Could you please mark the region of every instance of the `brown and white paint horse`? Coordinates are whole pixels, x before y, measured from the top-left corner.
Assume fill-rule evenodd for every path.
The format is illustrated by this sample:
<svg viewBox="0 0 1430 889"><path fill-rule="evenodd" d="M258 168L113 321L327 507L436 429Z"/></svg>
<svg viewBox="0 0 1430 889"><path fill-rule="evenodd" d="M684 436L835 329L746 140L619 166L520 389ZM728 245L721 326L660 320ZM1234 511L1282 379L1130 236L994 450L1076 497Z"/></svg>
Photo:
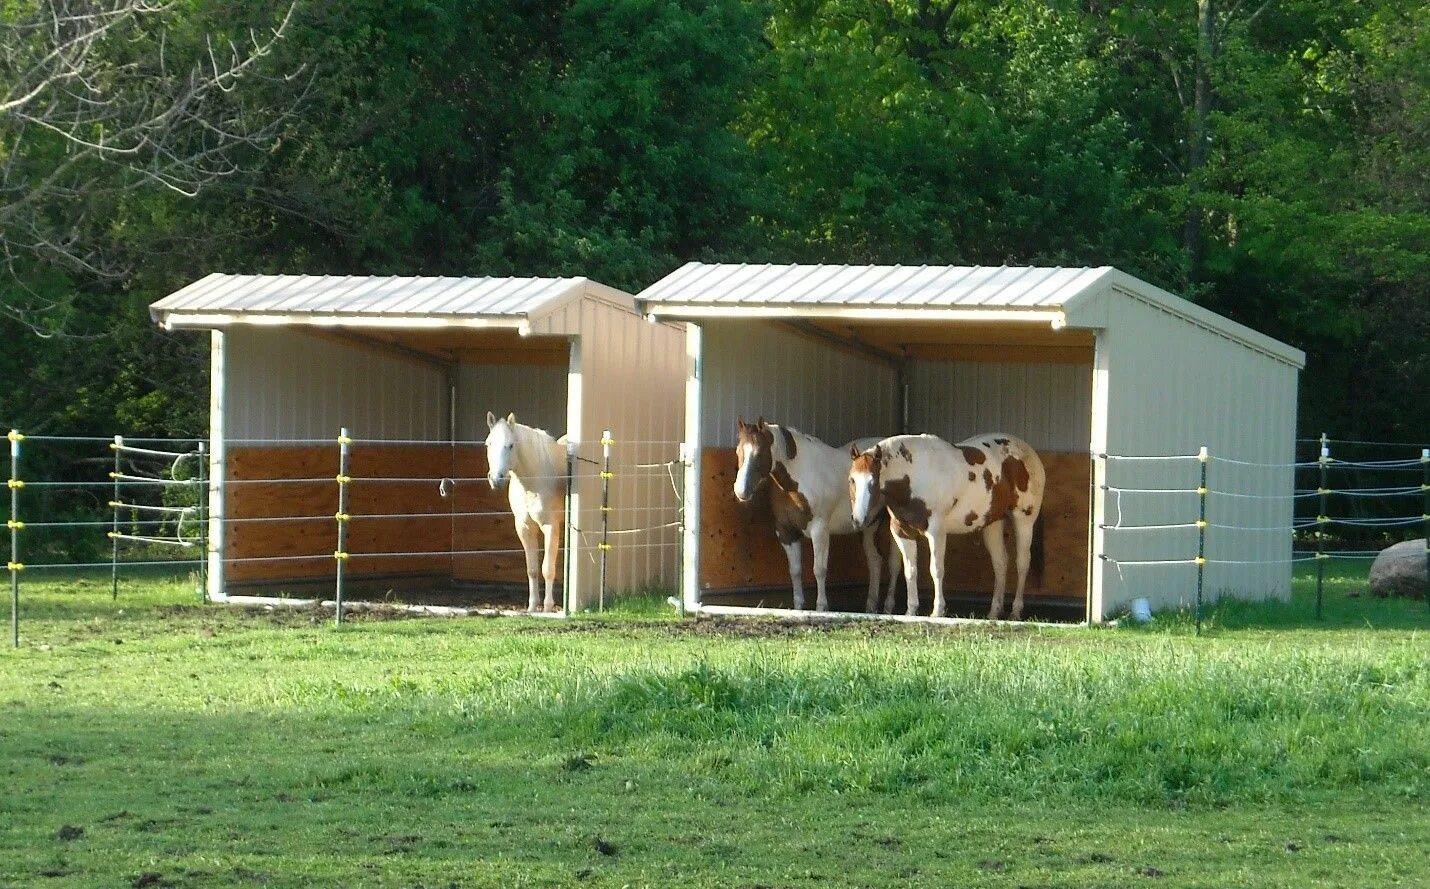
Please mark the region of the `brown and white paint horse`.
<svg viewBox="0 0 1430 889"><path fill-rule="evenodd" d="M538 611L538 582L544 578L544 611L556 611L554 588L564 515L564 505L568 471L565 438L556 439L543 430L517 423L514 413L500 420L489 411L487 415L488 435L485 442L488 465L487 479L492 488L508 486L508 501L514 517L516 531L525 552L529 591L528 611Z"/></svg>
<svg viewBox="0 0 1430 889"><path fill-rule="evenodd" d="M902 435L886 438L870 448L852 450L848 479L852 515L856 523L870 522L886 507L904 563L908 594L907 615L916 615L919 604L917 581L917 537L928 539L934 596L932 615L939 618L946 614L943 580L947 534L981 532L993 564L994 584L989 619L1000 617L1007 575L1007 555L1002 535L1003 519L1011 517L1016 536L1017 586L1010 618L1021 619L1035 523L1041 509L1046 477L1042 461L1028 443L1005 433L987 433L953 445L931 435Z"/></svg>
<svg viewBox="0 0 1430 889"><path fill-rule="evenodd" d="M808 537L812 542L817 593L816 607L820 612L828 609L826 578L831 535L861 534L869 575L866 608L872 612L878 608L881 576L885 558L880 549L882 522L855 523L844 488L848 463L845 449L833 448L816 437L760 419L752 425L739 418L736 452L738 468L733 488L735 496L741 503L752 500L760 486L768 480L777 538L787 553L795 610L804 610L802 538ZM899 566L897 552L886 546L888 561L888 607L892 609L893 589ZM845 447L870 447L877 439L859 439Z"/></svg>

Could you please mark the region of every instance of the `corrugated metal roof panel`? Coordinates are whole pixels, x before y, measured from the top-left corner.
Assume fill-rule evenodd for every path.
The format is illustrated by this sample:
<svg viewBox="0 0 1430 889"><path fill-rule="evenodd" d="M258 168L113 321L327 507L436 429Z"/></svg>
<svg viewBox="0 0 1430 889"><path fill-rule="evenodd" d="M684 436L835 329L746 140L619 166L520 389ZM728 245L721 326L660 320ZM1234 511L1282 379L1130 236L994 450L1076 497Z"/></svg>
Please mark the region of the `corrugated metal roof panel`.
<svg viewBox="0 0 1430 889"><path fill-rule="evenodd" d="M154 303L150 308L156 318L173 313L277 314L288 315L438 316L459 317L526 316L570 296L586 286L585 278L365 277L286 275L237 275L211 274Z"/></svg>
<svg viewBox="0 0 1430 889"><path fill-rule="evenodd" d="M768 265L689 263L640 293L640 299L649 304L736 306L743 305L834 305L850 308L880 308L916 306L949 307L1056 308L1096 284L1111 268L1079 268L920 266Z"/></svg>

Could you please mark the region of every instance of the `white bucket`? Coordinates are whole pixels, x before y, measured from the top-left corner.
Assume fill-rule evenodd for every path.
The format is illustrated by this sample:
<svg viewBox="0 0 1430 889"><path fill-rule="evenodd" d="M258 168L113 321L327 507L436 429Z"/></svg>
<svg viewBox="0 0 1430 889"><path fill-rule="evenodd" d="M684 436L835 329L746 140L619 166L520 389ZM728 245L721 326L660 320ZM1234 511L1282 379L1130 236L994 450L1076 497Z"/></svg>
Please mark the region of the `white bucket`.
<svg viewBox="0 0 1430 889"><path fill-rule="evenodd" d="M1150 621L1152 617L1151 607L1149 598L1144 597L1140 597L1133 600L1130 604L1130 615L1132 620L1138 623L1146 623Z"/></svg>

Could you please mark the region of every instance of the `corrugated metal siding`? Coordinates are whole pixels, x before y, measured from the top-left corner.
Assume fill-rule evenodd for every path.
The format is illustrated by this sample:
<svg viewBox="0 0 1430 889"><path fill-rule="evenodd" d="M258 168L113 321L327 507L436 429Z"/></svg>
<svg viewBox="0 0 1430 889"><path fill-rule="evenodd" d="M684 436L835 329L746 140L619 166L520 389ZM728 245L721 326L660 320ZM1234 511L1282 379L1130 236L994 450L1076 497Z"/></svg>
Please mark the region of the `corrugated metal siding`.
<svg viewBox="0 0 1430 889"><path fill-rule="evenodd" d="M1091 370L1086 365L932 361L913 362L909 375L909 432L929 432L950 441L959 441L981 432L1003 431L1018 435L1040 451L1086 452L1090 440Z"/></svg>
<svg viewBox="0 0 1430 889"><path fill-rule="evenodd" d="M253 313L421 316L517 316L538 311L541 307L570 296L586 285L584 278L399 277L211 274L150 305L156 320L169 313Z"/></svg>
<svg viewBox="0 0 1430 889"><path fill-rule="evenodd" d="M1214 457L1279 465L1275 468L1242 466L1212 461L1209 466L1207 558L1267 564L1207 565L1204 594L1208 601L1223 592L1252 597L1289 595L1293 473L1297 371L1292 367L1119 292L1110 302L1110 329L1102 335L1108 363L1108 414L1106 452L1120 455L1193 454L1204 444ZM1162 608L1191 602L1195 591L1195 567L1189 565L1104 567L1104 613L1109 613L1137 596L1146 596ZM1195 522L1198 507L1196 494L1140 494L1108 492L1104 509L1107 522L1133 525ZM1106 532L1106 554L1120 560L1188 559L1196 555L1197 530ZM1106 480L1113 488L1197 488L1198 462L1188 460L1148 462L1110 461Z"/></svg>
<svg viewBox="0 0 1430 889"><path fill-rule="evenodd" d="M968 267L946 266L745 265L689 263L641 293L640 299L656 305L663 303L725 305L827 305L888 308L898 306L1038 308L1057 307L1096 284L1111 268Z"/></svg>
<svg viewBox="0 0 1430 889"><path fill-rule="evenodd" d="M705 447L734 447L737 416L751 421L759 416L800 429L836 446L863 436L897 433L896 373L890 366L853 354L764 322L719 320L703 323L704 337L703 430Z"/></svg>
<svg viewBox="0 0 1430 889"><path fill-rule="evenodd" d="M461 364L457 376L457 437L464 441L484 441L488 433L485 418L488 411L503 417L514 411L519 422L544 429L558 437L566 433L567 417L567 368L562 366L538 366Z"/></svg>
<svg viewBox="0 0 1430 889"><path fill-rule="evenodd" d="M580 304L580 386L582 394L579 428L571 431L580 442L580 457L601 461L601 433L608 429L613 436L610 529L623 532L610 537L614 547L608 557L608 589L613 595L652 586L674 591L679 566L678 527L657 528L679 520L679 467L674 467L674 484L668 468L641 465L676 461L684 426L684 389L687 370L683 328L666 324L652 325L630 312L600 300L588 299ZM579 601L588 606L596 602L599 578L600 481L596 464L578 463L574 521L582 553L577 560Z"/></svg>
<svg viewBox="0 0 1430 889"><path fill-rule="evenodd" d="M344 425L355 438L443 440L446 428L444 375L440 369L284 329L270 328L235 328L226 333L226 430L228 441L259 439L333 439Z"/></svg>

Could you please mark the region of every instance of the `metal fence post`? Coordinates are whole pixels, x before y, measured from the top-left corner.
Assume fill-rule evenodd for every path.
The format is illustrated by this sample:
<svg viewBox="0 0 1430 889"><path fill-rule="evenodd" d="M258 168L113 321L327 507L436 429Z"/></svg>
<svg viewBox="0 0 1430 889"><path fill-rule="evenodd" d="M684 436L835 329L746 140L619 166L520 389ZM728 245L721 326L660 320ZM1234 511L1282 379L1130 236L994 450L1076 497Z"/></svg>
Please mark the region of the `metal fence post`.
<svg viewBox="0 0 1430 889"><path fill-rule="evenodd" d="M1315 526L1317 578L1316 585L1315 618L1319 620L1323 619L1323 593L1325 561L1324 549L1325 531L1329 526L1328 499L1330 492L1328 485L1328 470L1331 460L1329 440L1324 431L1320 437L1318 462L1319 474L1318 492L1319 496L1319 507Z"/></svg>
<svg viewBox="0 0 1430 889"><path fill-rule="evenodd" d="M113 470L110 474L113 481L113 497L111 503L113 510L112 526L109 536L111 540L111 586L112 600L117 600L118 564L119 532L120 510L122 502L120 481L121 469L120 451L123 446L123 437L115 434L113 442L109 445L114 454Z"/></svg>
<svg viewBox="0 0 1430 889"><path fill-rule="evenodd" d="M1422 465L1423 473L1421 488L1423 497L1422 512L1422 533L1426 543L1425 549L1426 569L1426 584L1425 589L1427 608L1430 608L1430 448L1422 449L1420 461Z"/></svg>
<svg viewBox="0 0 1430 889"><path fill-rule="evenodd" d="M1207 526L1208 473L1209 451L1205 445L1199 449L1198 459L1200 464L1200 483L1198 488L1199 504L1199 518L1197 523L1198 535L1198 550L1195 562L1197 569L1197 576L1195 610L1195 633L1200 636L1202 620L1204 578L1206 561L1205 554L1205 546Z"/></svg>
<svg viewBox="0 0 1430 889"><path fill-rule="evenodd" d="M336 479L338 486L338 507L335 516L337 532L337 547L334 553L335 565L335 622L341 624L343 620L345 567L350 555L347 550L350 515L348 515L350 474L350 456L351 440L348 428L342 427L338 438L339 450L339 470Z"/></svg>
<svg viewBox="0 0 1430 889"><path fill-rule="evenodd" d="M7 435L10 445L10 456L11 460L10 475L7 485L10 492L10 517L7 524L10 534L10 560L7 566L10 574L11 600L11 625L12 647L19 648L19 572L25 568L19 559L18 532L24 527L18 516L18 494L25 484L20 480L18 466L20 454L20 443L25 437L17 430L11 429Z"/></svg>
<svg viewBox="0 0 1430 889"><path fill-rule="evenodd" d="M207 512L206 508L207 486L206 446L201 440L197 445L197 458L198 466L196 504L195 508L197 513L199 538L198 545L200 555L197 576L197 594L200 604L206 602L207 576Z"/></svg>
<svg viewBox="0 0 1430 889"><path fill-rule="evenodd" d="M598 603L598 611L603 613L607 589L608 567L608 556L611 550L609 542L609 523L610 507L609 503L610 483L613 476L610 470L611 446L613 444L610 430L604 430L602 434L603 462L600 477L602 481L601 522L601 539L599 544L600 556L600 573Z"/></svg>
<svg viewBox="0 0 1430 889"><path fill-rule="evenodd" d="M562 615L567 618L572 614L575 597L573 578L581 531L572 514L573 492L577 454L578 442L567 440L566 481L563 507L565 547L562 557Z"/></svg>
<svg viewBox="0 0 1430 889"><path fill-rule="evenodd" d="M687 519L685 494L688 474L691 460L685 442L679 444L678 454L680 467L680 480L676 495L679 521L677 530L676 581L675 599L678 616L683 619L687 616L686 612L684 591L685 585L684 578L686 533Z"/></svg>

